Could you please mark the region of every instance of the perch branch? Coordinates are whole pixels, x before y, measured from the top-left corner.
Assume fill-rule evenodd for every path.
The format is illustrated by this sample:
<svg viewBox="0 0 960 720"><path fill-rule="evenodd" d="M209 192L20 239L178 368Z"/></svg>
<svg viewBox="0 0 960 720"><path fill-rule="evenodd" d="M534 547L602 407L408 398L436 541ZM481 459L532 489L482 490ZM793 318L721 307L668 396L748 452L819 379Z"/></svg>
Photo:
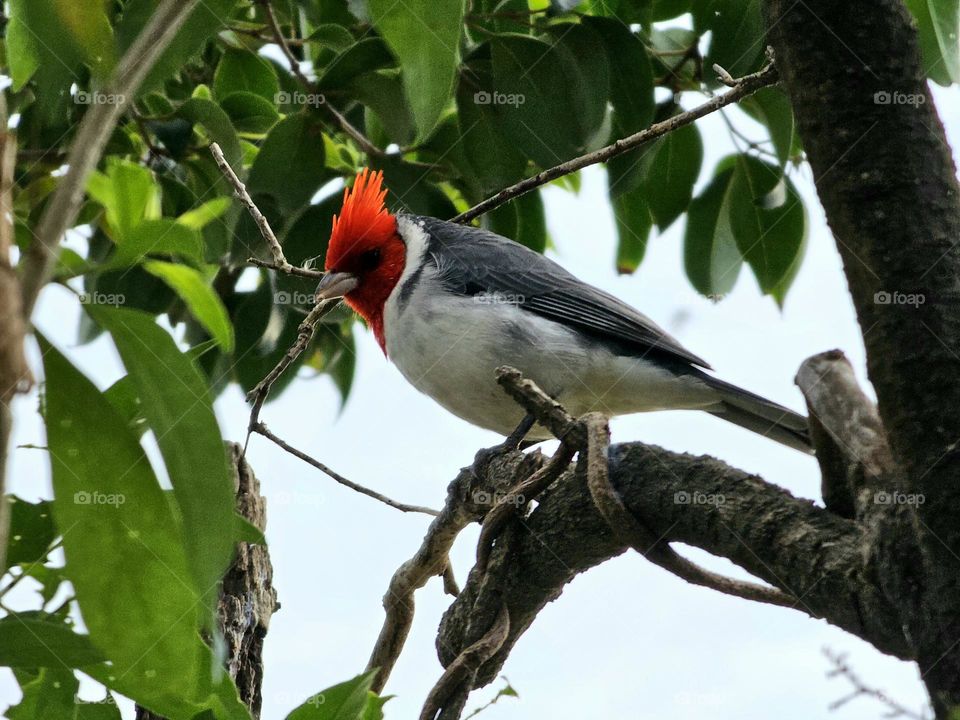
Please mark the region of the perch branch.
<svg viewBox="0 0 960 720"><path fill-rule="evenodd" d="M571 174L585 167L603 162L641 146L722 108L746 98L762 88L776 84L779 75L771 59L764 68L757 72L738 79L728 92L715 96L696 108L678 114L634 134L618 140L612 144L547 169L506 188L453 218L453 222L466 223L513 199L563 176Z"/></svg>
<svg viewBox="0 0 960 720"><path fill-rule="evenodd" d="M400 654L412 623L414 611L414 592L425 585L431 577L447 573L449 551L460 532L471 523L480 519L489 508L489 498L498 496L500 490L509 487L536 470L540 460L539 453L525 455L515 450L503 450L495 447L493 457L487 457L484 451L479 452L473 466L463 469L450 484L444 507L430 525L421 546L412 557L400 566L391 579L383 601L386 617L367 666L368 670L378 668L379 672L372 689L379 692L383 689Z"/></svg>

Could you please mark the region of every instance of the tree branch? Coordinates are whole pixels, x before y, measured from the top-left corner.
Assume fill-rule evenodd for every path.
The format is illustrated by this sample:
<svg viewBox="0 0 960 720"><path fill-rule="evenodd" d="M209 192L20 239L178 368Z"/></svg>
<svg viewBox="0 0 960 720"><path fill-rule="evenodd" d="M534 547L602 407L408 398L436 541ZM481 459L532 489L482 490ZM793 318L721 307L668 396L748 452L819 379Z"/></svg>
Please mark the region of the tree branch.
<svg viewBox="0 0 960 720"><path fill-rule="evenodd" d="M513 199L563 176L571 174L587 166L607 162L612 158L639 147L726 106L740 101L762 88L775 84L778 80L777 68L770 61L762 70L739 79L729 92L716 96L694 109L680 113L632 135L618 140L610 145L540 172L500 191L494 195L454 217L453 222L466 223L500 206Z"/></svg>
<svg viewBox="0 0 960 720"><path fill-rule="evenodd" d="M806 398L812 438L822 475L822 494L827 509L844 517L861 517L876 504L875 494L898 491L894 484L897 472L876 407L859 387L849 362L841 351L835 350L816 355L803 361L795 380Z"/></svg>

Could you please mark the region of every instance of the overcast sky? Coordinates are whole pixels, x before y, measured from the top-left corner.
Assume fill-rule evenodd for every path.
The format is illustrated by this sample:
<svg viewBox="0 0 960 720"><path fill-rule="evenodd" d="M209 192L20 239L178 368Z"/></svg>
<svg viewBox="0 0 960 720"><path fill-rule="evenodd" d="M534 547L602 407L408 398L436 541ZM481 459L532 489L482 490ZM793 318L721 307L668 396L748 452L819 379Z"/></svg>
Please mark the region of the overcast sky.
<svg viewBox="0 0 960 720"><path fill-rule="evenodd" d="M539 617L517 645L503 670L521 698L506 698L482 714L487 720L613 718L806 718L826 715L829 705L851 690L842 679L828 679L823 647L845 653L862 678L912 708L920 709L926 701L916 666L884 656L859 639L801 613L728 597L681 581L630 552L579 577ZM551 188L544 193L556 261L642 310L715 367L720 376L800 411L804 405L792 379L804 357L831 348L843 349L864 381L864 352L836 249L809 180L809 168L794 177L808 202L810 231L806 258L782 313L771 299L762 297L746 268L732 294L716 305L696 295L682 273L682 221L653 241L638 273L619 278L613 269L616 236L602 169L586 170L579 197ZM282 609L273 617L265 649L264 720L278 720L312 693L362 672L383 620L381 600L393 571L417 549L430 518L400 513L342 487L260 438L254 438L248 455L268 499L268 537ZM440 507L448 483L478 450L501 439L458 420L410 387L383 355L370 334L357 325L358 359L354 390L341 414L337 394L328 378L305 379L263 410L262 419L278 434L350 478L402 501ZM678 451L712 454L819 503L819 476L815 460L703 413L667 412L614 419L613 442L640 440ZM449 601L436 579L418 593L415 624L386 691L397 696L386 707L388 719L415 717L426 694L442 671L433 648L437 624ZM63 288L50 287L42 294L36 322L103 389L123 374L112 346L104 339L83 347L74 345L80 306ZM12 491L29 499L50 496L49 465L43 452L18 448L11 456ZM216 404L225 437L242 442L249 409L234 386ZM16 401L15 444L45 444L35 394ZM708 169L731 148L726 130L717 118L698 123L704 135ZM936 92L953 147L960 147L959 92ZM471 566L477 536L476 527L462 534L452 558L461 581ZM858 699L834 713L842 720L878 718L884 709L869 699ZM687 555L713 568L747 577L730 563L681 546ZM8 669L0 670L0 708L20 695ZM498 684L475 693L470 708L490 698ZM85 683L82 695L94 699L99 691Z"/></svg>

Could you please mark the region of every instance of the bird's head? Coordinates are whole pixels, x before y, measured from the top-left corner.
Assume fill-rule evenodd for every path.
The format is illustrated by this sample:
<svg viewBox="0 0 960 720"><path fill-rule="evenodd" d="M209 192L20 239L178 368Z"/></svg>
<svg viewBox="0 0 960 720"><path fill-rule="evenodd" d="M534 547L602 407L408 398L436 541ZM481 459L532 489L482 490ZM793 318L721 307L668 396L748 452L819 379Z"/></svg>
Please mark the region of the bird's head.
<svg viewBox="0 0 960 720"><path fill-rule="evenodd" d="M396 219L385 207L386 190L382 188L383 174L365 169L357 175L353 188L346 188L340 214L334 217L325 263L326 272L317 289L317 300L343 297L347 304L364 318L373 330L378 342L385 351L383 316L384 304L400 278L405 264L405 244L398 233Z"/></svg>

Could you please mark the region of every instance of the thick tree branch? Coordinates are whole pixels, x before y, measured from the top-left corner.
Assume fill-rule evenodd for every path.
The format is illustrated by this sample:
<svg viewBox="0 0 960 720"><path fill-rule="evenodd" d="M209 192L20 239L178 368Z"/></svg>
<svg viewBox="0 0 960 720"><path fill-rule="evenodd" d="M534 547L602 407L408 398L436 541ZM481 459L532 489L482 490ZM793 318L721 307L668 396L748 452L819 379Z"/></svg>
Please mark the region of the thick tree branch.
<svg viewBox="0 0 960 720"><path fill-rule="evenodd" d="M762 88L775 84L778 79L776 67L771 62L758 72L736 80L731 90L716 96L694 109L680 113L634 134L618 140L612 144L542 171L500 191L496 194L452 218L453 222L466 223L504 204L509 201L556 179L573 173L585 167L603 162L641 146L722 108L746 98Z"/></svg>
<svg viewBox="0 0 960 720"><path fill-rule="evenodd" d="M849 362L841 351L834 350L808 358L801 366L795 380L806 398L812 439L822 474L822 496L828 509L844 517L861 517L888 494L902 489L895 486L896 469L876 407L859 387Z"/></svg>

